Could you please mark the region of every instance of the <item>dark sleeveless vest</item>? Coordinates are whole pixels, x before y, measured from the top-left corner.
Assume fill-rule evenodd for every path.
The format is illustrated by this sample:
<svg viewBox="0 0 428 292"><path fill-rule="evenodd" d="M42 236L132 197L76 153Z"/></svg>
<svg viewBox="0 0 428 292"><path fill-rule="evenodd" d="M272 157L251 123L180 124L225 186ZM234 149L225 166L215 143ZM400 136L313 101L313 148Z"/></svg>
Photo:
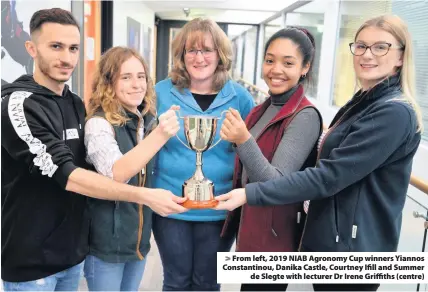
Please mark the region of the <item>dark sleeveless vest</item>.
<svg viewBox="0 0 428 292"><path fill-rule="evenodd" d="M297 250L301 237L306 215L303 209L303 199L302 202L286 205L263 207L245 205L240 208L228 213L222 234L223 236L228 232L238 232L236 250L244 252L293 252ZM314 107L304 95L303 86L299 87L286 103L262 131L256 139L258 145L263 154L269 162L271 162L285 130L296 115L304 109L309 108L315 109L321 118L319 111ZM252 110L246 120L247 128L251 129L259 120L271 103L271 97L263 103ZM241 188L242 184L241 180L242 176L242 164L236 156L234 179L233 184L235 188ZM317 151L315 146L301 169L315 165ZM322 121L321 123L320 134L322 130Z"/></svg>
<svg viewBox="0 0 428 292"><path fill-rule="evenodd" d="M90 240L90 254L95 256L107 262L120 263L135 260L141 260L146 256L150 249L150 243L152 219L152 211L148 206L127 202L111 201L95 199L90 199L89 205L91 217ZM138 143L138 130L140 126L141 120L135 113L125 111L129 119L124 126L118 126L112 125L120 151L124 154L134 148ZM129 180L128 184L135 186L139 186L150 187L152 172L152 160L146 165L144 176L140 172ZM156 120L154 116L150 114L145 114L144 119L145 138L149 134L155 124ZM95 115L105 119L105 113L99 110Z"/></svg>

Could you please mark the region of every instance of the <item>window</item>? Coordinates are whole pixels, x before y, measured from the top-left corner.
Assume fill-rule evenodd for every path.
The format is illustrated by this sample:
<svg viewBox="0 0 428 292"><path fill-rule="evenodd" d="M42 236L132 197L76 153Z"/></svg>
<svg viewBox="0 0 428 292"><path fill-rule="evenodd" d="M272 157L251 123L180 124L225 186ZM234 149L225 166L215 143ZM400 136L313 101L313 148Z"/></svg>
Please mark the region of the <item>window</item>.
<svg viewBox="0 0 428 292"><path fill-rule="evenodd" d="M316 52L315 50L315 58L312 67L313 79L311 83L306 90L306 94L308 97L315 98L317 97L318 80L321 49L322 40L323 36L324 22L324 12L326 5L321 0L316 0L295 10L291 13L286 13L286 26L295 26L302 27L306 29L314 36Z"/></svg>
<svg viewBox="0 0 428 292"><path fill-rule="evenodd" d="M413 41L414 49L415 74L416 80L416 99L422 110L423 119L425 130L423 137L424 141L428 141L428 53L428 41L426 32L428 25L428 1L404 1L393 0L391 6L392 14L395 14L401 17L407 23Z"/></svg>
<svg viewBox="0 0 428 292"><path fill-rule="evenodd" d="M349 43L353 41L357 30L366 19L384 14L389 10L390 3L385 1L341 1L340 6L340 21L339 38L336 50L335 79L333 92L333 104L339 107L343 106L352 96L356 89L356 79L353 67L353 62L352 55L349 49Z"/></svg>
<svg viewBox="0 0 428 292"><path fill-rule="evenodd" d="M257 28L253 26L249 25L228 25L228 36L232 41L233 56L232 67L232 76L235 80L242 78L247 79L248 82L253 82L253 75L248 79L249 75L255 72L245 73L248 68L248 65L244 68L246 60L249 58L248 53L248 46L252 46L251 42L254 42L254 50L255 50L257 38ZM254 37L253 35L252 30L256 31ZM255 55L252 61L254 64Z"/></svg>
<svg viewBox="0 0 428 292"><path fill-rule="evenodd" d="M270 37L278 31L283 28L282 21L282 17L278 17L265 24L264 27L263 41L261 62L257 65L262 67L264 58L263 51L264 53L265 46ZM264 89L268 90L268 88L264 81L261 83L263 88ZM260 77L262 81L263 79L263 70L260 70ZM259 83L261 82L257 82L255 83Z"/></svg>
<svg viewBox="0 0 428 292"><path fill-rule="evenodd" d="M245 33L245 37L244 41L245 43L245 47L243 59L243 79L248 82L254 84L254 76L256 68L255 64L256 62L257 37L258 37L257 31L257 27L253 27Z"/></svg>
<svg viewBox="0 0 428 292"><path fill-rule="evenodd" d="M356 79L353 68L352 60L352 56L349 50L348 44L353 41L357 30L363 22L369 18L385 14L394 14L399 16L407 23L413 42L416 79L416 99L422 110L424 125L428 129L428 54L428 40L426 37L426 29L428 26L428 1L407 1L391 0L389 1L341 1L340 12L341 15L339 37L338 45L336 51L335 78L334 83L333 105L340 106L344 105L352 96L356 89ZM424 132L423 139L428 141L428 131Z"/></svg>
<svg viewBox="0 0 428 292"><path fill-rule="evenodd" d="M273 20L265 24L264 29L264 33L263 50L266 43L272 35L278 31L282 28L282 18L280 17L278 17Z"/></svg>

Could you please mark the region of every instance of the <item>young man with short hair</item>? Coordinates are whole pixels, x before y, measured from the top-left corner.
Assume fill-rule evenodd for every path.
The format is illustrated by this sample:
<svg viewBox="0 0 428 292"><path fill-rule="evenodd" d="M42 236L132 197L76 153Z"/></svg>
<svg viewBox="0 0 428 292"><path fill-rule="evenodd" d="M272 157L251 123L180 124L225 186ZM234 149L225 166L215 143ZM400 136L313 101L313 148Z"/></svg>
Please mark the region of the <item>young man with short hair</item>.
<svg viewBox="0 0 428 292"><path fill-rule="evenodd" d="M86 170L84 136L85 109L81 99L69 90L65 82L68 81L78 61L80 45L80 33L78 24L70 12L57 8L37 11L32 17L30 24L31 41L26 42L26 49L36 63L34 75L23 75L14 82L2 87L1 121L2 169L2 278L5 290L77 290L82 268L82 263L88 252L88 236L89 220L86 213L86 196L108 200L127 201L146 205L163 215L187 211L178 204L184 201L166 190L136 187L116 182L94 172Z"/></svg>

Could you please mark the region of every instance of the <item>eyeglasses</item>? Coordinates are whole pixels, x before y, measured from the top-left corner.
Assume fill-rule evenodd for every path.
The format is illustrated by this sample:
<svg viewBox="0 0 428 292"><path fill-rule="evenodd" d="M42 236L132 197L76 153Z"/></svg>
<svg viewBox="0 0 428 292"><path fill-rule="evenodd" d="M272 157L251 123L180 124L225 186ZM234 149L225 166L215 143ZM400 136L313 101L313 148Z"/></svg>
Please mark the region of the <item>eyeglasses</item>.
<svg viewBox="0 0 428 292"><path fill-rule="evenodd" d="M186 55L193 58L197 56L198 52L201 52L202 56L207 57L205 58L211 57L214 55L215 51L215 49L206 48L206 49L199 50L195 49L186 49L184 50Z"/></svg>
<svg viewBox="0 0 428 292"><path fill-rule="evenodd" d="M371 53L375 56L383 56L387 54L389 52L390 48L404 49L404 47L394 46L390 43L376 43L370 46L360 43L350 43L349 45L351 53L356 56L360 56L364 55L367 49L370 49Z"/></svg>

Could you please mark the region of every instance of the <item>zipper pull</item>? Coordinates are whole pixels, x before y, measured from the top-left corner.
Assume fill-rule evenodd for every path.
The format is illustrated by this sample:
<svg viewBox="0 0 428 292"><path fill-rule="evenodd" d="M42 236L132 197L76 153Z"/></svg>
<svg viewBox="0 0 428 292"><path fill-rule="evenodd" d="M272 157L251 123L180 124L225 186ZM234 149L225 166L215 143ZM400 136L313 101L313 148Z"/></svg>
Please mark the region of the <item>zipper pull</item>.
<svg viewBox="0 0 428 292"><path fill-rule="evenodd" d="M336 235L336 243L340 242L339 241L339 235Z"/></svg>
<svg viewBox="0 0 428 292"><path fill-rule="evenodd" d="M352 238L354 238L355 240L357 233L357 225L353 225L352 228Z"/></svg>
<svg viewBox="0 0 428 292"><path fill-rule="evenodd" d="M297 212L297 224L299 224L301 219L301 212Z"/></svg>
<svg viewBox="0 0 428 292"><path fill-rule="evenodd" d="M276 237L278 236L274 229L272 228L271 230L273 235Z"/></svg>

